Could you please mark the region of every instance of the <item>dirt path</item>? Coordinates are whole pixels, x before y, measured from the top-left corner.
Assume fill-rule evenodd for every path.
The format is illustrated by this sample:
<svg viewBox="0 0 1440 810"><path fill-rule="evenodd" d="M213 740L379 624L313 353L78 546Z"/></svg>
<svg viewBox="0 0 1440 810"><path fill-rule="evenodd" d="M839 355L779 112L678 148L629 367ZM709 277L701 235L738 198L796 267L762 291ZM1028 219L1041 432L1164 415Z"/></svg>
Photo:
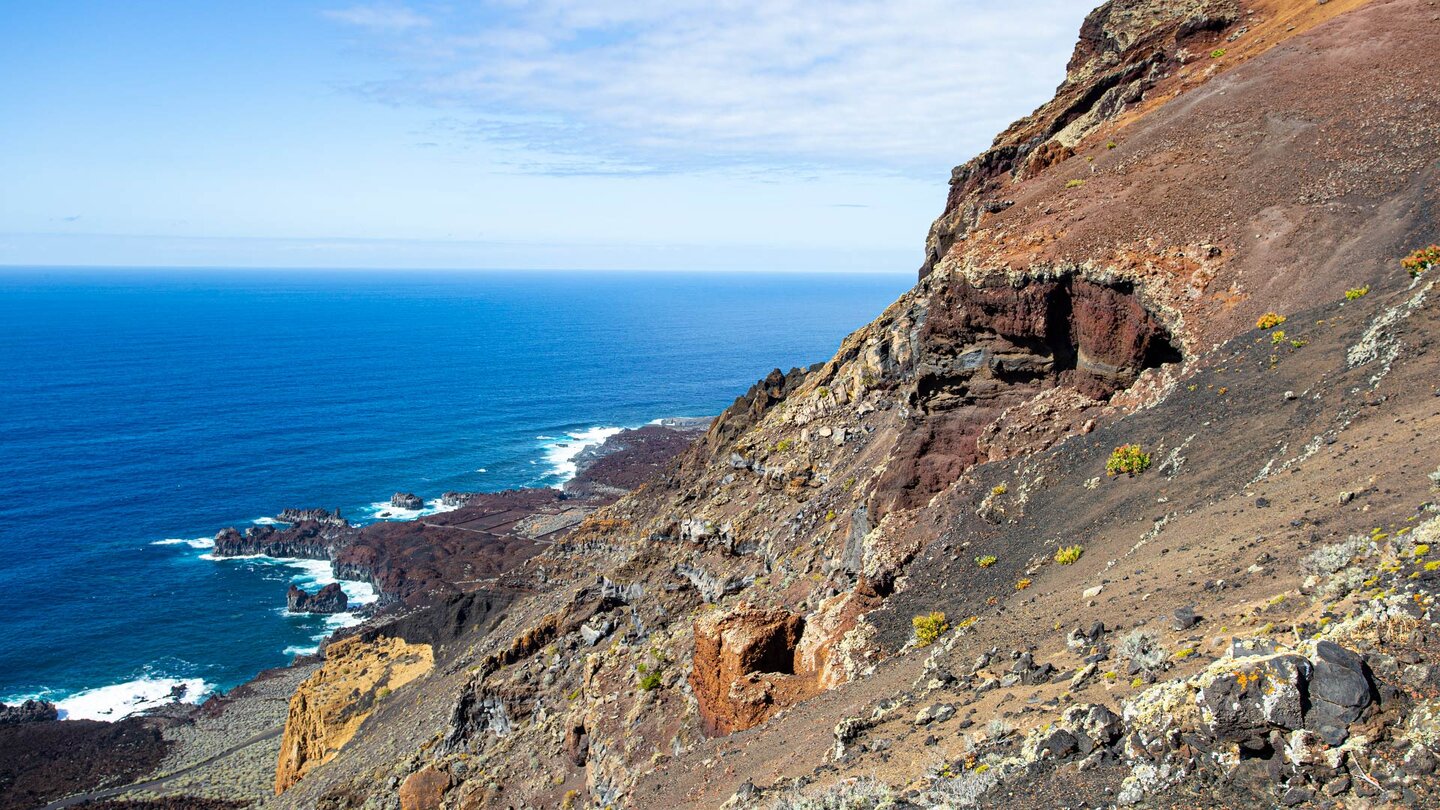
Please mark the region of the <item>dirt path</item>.
<svg viewBox="0 0 1440 810"><path fill-rule="evenodd" d="M39 807L37 810L57 810L74 806L84 802L110 798L133 791L151 789L168 783L197 769L256 744L279 736L284 731L282 726L251 737L234 746L179 770L159 778L70 796Z"/></svg>

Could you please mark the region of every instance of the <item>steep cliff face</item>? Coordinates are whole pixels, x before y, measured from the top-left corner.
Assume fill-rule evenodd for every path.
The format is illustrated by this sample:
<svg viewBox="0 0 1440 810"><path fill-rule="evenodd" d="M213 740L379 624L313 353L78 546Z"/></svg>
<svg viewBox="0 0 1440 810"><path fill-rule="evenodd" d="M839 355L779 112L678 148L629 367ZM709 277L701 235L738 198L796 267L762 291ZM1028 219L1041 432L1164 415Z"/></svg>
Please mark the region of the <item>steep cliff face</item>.
<svg viewBox="0 0 1440 810"><path fill-rule="evenodd" d="M429 645L411 645L398 638L380 638L372 641L348 639L327 646L324 666L300 685L291 699L276 770L275 790L278 795L293 785L312 769L332 759L352 737L371 712L377 702L391 697L392 693L429 671L433 665L433 655Z"/></svg>
<svg viewBox="0 0 1440 810"><path fill-rule="evenodd" d="M819 366L771 374L732 406L676 464L496 580L512 597L500 619L428 680L410 723L362 726L352 743L281 796L281 806L361 807L375 771L410 773L446 807L571 806L764 806L787 791L864 774L955 795L1038 808L1066 802L1076 790L1192 806L1225 801L1265 805L1323 787L1356 804L1361 777L1319 756L1304 716L1215 722L1174 702L1226 689L1242 703L1257 693L1223 673L1264 669L1236 663L1224 636L1254 635L1294 667L1336 666L1353 687L1353 659L1312 643L1317 633L1371 658L1377 699L1335 705L1349 735L1428 747L1404 719L1440 693L1435 677L1382 658L1378 638L1404 627L1432 627L1436 573L1415 564L1416 545L1374 552L1383 611L1348 589L1343 615L1321 576L1309 584L1296 559L1357 534L1363 539L1421 524L1440 450L1423 440L1434 429L1434 279L1411 279L1397 263L1411 248L1440 240L1440 138L1414 122L1440 120L1440 12L1429 1L1117 0L1090 15L1057 98L1001 135L994 147L957 170L920 282ZM1153 465L1135 477L1105 474L1112 448L1141 444ZM943 612L949 632L923 653L911 620ZM1342 756L1365 771L1395 752L1350 746ZM1380 790L1431 798L1403 769ZM1436 637L1431 630L1406 639L1404 656L1424 658ZM1289 316L1281 331L1256 329L1256 317L1270 310Z"/></svg>

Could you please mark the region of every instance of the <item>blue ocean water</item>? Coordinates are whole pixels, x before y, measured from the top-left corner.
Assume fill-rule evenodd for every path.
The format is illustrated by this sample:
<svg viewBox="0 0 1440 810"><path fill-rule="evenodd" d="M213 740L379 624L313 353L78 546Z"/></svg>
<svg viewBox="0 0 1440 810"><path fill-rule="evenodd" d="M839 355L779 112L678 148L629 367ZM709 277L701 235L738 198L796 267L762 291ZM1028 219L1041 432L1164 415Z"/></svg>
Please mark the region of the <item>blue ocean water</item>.
<svg viewBox="0 0 1440 810"><path fill-rule="evenodd" d="M0 700L37 695L60 701L72 716L116 716L119 704L158 700L182 682L196 699L205 688L227 689L313 645L330 629L325 619L284 613L286 585L327 581L327 567L267 560L204 560L205 539L224 526L244 526L289 506L339 508L350 518L366 517L398 490L434 498L446 490L494 490L562 482L568 456L598 428L639 425L659 417L716 414L767 371L828 359L844 335L869 321L912 282L906 275L267 271L183 270L0 270L0 686Z"/></svg>

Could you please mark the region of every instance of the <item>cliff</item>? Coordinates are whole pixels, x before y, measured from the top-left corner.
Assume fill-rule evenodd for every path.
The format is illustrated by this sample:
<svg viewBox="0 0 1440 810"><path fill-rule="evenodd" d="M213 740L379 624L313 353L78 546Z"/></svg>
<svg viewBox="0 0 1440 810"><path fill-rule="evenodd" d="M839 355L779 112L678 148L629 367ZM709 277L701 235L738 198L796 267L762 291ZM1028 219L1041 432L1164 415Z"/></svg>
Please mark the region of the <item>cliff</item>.
<svg viewBox="0 0 1440 810"><path fill-rule="evenodd" d="M956 170L917 285L819 365L768 374L645 484L550 537L545 547L390 628L370 627L365 638L447 639L432 668L371 712L373 685L329 691L325 711L291 709L302 769L286 762L278 807L806 807L929 807L1434 805L1440 677L1433 542L1440 539L1435 285L1440 269L1400 260L1439 239L1440 8L1428 0L1115 0L1090 14L1056 98L1000 135L992 148ZM329 645L325 667L340 684L351 648Z"/></svg>

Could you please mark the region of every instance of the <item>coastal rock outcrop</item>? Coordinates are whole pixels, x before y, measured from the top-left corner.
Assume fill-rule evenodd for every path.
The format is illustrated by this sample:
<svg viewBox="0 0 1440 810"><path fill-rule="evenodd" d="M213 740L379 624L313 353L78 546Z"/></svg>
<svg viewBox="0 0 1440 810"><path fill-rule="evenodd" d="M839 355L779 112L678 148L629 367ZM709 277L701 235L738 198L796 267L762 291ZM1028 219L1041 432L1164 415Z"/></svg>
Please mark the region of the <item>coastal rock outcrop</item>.
<svg viewBox="0 0 1440 810"><path fill-rule="evenodd" d="M410 644L399 638L382 637L367 641L357 638L346 639L326 646L324 666L300 685L291 699L275 776L275 791L278 795L292 786L314 767L331 759L350 739L378 702L389 698L394 691L427 673L434 663L431 645Z"/></svg>
<svg viewBox="0 0 1440 810"><path fill-rule="evenodd" d="M287 591L287 604L289 612L296 613L330 614L344 612L348 607L348 598L339 583L331 583L326 585L317 592L312 594L292 584Z"/></svg>
<svg viewBox="0 0 1440 810"><path fill-rule="evenodd" d="M341 519L321 521L303 520L284 528L266 525L248 527L242 532L232 527L220 531L214 538L213 554L218 557L231 557L261 555L270 557L323 560L331 560L338 550L354 540L359 535L359 529Z"/></svg>
<svg viewBox="0 0 1440 810"><path fill-rule="evenodd" d="M423 499L412 493L396 493L391 497L390 502L391 507L408 510L420 510L424 508L424 503Z"/></svg>
<svg viewBox="0 0 1440 810"><path fill-rule="evenodd" d="M58 719L58 711L55 705L47 701L29 699L22 703L11 705L0 703L0 725L17 725L21 724L54 721Z"/></svg>

